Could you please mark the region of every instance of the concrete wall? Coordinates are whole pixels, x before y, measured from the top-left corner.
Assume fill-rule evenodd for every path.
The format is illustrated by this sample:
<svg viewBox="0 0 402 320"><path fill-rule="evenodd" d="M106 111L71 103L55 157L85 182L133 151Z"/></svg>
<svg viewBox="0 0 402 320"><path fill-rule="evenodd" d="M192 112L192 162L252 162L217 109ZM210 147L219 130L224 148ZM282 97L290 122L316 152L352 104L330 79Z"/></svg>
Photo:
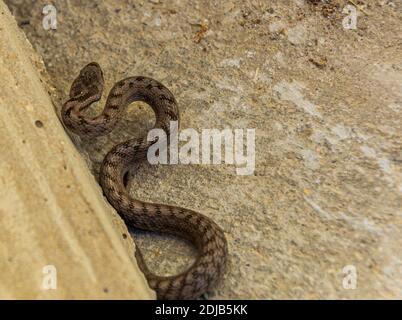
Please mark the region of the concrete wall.
<svg viewBox="0 0 402 320"><path fill-rule="evenodd" d="M47 91L52 90L46 83L47 79L43 64L19 28L4 3L0 1L0 188L0 299L23 299L101 298L149 299L155 296L138 270L134 258L134 246L125 226L104 199L99 187L60 123ZM54 283L53 273L57 274L57 288L48 290Z"/></svg>

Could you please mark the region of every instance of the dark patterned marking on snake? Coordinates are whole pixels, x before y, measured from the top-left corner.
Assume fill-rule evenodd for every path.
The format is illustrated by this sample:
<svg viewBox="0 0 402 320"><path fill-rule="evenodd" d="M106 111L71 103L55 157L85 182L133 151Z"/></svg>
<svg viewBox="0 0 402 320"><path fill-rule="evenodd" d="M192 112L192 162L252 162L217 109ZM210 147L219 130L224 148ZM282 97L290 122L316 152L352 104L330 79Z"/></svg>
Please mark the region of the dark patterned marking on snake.
<svg viewBox="0 0 402 320"><path fill-rule="evenodd" d="M166 277L157 276L150 271L144 262L140 249L136 248L135 257L150 286L156 291L158 299L194 299L213 289L223 276L227 258L227 246L224 234L220 227L209 218L191 210L172 206L142 202L131 197L126 188L127 182L126 174L134 164L145 161L148 149L157 139L150 142L146 140L147 134L137 139L131 139L116 146L107 154L101 166L100 175L100 183L105 196L128 226L146 230L172 234L180 236L193 242L199 248L199 254L195 262L184 272L174 276ZM97 63L93 62L84 67L74 81L70 90L70 98L63 106L61 113L64 124L71 130L80 135L94 136L107 134L113 130L120 118L119 116L132 102L140 100L149 104L155 112L157 127L165 130L168 139L170 120L179 120L179 112L173 95L165 86L153 79L141 76L127 78L118 83L110 92L104 110L119 110L109 114L104 111L103 116L88 118L80 113L93 103L100 100L103 88L103 72Z"/></svg>

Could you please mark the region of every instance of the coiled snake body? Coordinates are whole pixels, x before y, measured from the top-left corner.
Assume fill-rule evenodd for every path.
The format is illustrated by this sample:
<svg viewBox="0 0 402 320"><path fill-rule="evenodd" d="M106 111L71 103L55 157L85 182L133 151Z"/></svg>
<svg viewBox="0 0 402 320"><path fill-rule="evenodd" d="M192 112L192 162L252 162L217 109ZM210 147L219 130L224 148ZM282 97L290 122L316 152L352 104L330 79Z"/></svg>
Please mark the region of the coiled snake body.
<svg viewBox="0 0 402 320"><path fill-rule="evenodd" d="M223 232L217 224L207 217L199 213L187 209L161 204L148 203L134 199L129 195L124 182L124 177L132 165L146 159L148 149L157 140L147 141L145 134L142 138L129 140L116 146L106 155L101 166L100 175L100 184L107 199L120 215L127 225L144 230L173 234L191 241L198 249L198 257L191 267L179 275L163 277L153 274L147 267L137 246L135 255L139 266L146 278L151 288L156 291L158 299L194 299L215 287L225 271L227 252L227 243ZM83 68L71 86L69 100L63 104L61 114L63 122L70 130L79 135L92 137L106 134L112 131L124 112L128 105L135 101L143 101L152 107L156 117L154 128L164 129L168 138L170 121L179 121L179 113L175 99L171 92L159 82L150 78L140 76L127 78L116 83L109 93L105 107L101 114L92 118L81 113L92 104L100 99L103 91L103 75L100 66L93 62Z"/></svg>

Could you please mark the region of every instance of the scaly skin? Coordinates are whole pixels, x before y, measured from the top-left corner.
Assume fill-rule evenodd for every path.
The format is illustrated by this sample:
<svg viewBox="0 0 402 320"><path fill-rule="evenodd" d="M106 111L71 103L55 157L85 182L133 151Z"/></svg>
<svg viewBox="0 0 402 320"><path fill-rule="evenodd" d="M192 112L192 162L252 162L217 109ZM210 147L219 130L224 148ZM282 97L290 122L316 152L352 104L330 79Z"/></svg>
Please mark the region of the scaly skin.
<svg viewBox="0 0 402 320"><path fill-rule="evenodd" d="M125 175L133 164L146 160L148 148L157 140L147 141L145 134L142 138L129 140L114 147L106 156L101 167L100 183L106 197L128 226L145 230L171 234L190 240L197 248L199 253L197 259L189 269L182 273L174 276L162 277L153 274L147 267L137 246L136 253L136 258L140 268L146 277L150 287L156 291L158 299L194 299L213 289L224 274L227 257L227 243L223 232L218 225L206 216L188 209L161 204L148 203L134 199L129 195L123 180ZM150 105L154 111L156 117L155 128L163 129L169 138L170 121L179 121L179 113L175 99L171 92L159 82L150 78L140 76L127 78L116 83L110 92L103 111L98 117L90 118L85 116L81 113L92 104L101 98L104 83L102 71L99 65L93 62L84 67L71 86L70 98L63 106L61 113L63 122L71 131L82 136L97 136L104 135L112 131L128 106L135 101L142 101Z"/></svg>

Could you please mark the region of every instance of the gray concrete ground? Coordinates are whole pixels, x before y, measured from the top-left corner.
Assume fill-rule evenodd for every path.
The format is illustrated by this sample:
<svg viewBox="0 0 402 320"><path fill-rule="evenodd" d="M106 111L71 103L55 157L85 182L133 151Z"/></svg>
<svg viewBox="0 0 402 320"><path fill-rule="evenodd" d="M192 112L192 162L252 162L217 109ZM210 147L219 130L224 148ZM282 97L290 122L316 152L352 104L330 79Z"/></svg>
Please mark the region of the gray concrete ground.
<svg viewBox="0 0 402 320"><path fill-rule="evenodd" d="M182 128L193 128L199 131L205 128L254 128L256 132L256 169L251 176L237 176L233 165L142 165L131 183L133 197L183 206L202 212L211 217L225 230L230 249L230 263L224 282L208 298L276 299L281 298L402 298L402 154L401 129L402 91L402 8L401 1L358 1L357 30L344 29L342 22L347 13L342 10L350 1L181 1L154 0L150 1L56 1L58 25L55 31L44 30L42 24L44 0L22 5L23 1L7 0L8 5L35 48L43 57L55 88L52 94L58 111L67 96L69 86L81 67L91 61L97 61L103 66L108 90L119 79L132 75L145 75L160 80L175 94L181 111ZM161 274L172 274L186 267L196 252L180 240L148 233L135 232L149 264ZM83 154L88 153L95 175L104 155L115 144L152 126L152 113L143 104L130 108L126 119L110 136L81 144ZM353 266L357 272L356 290L345 289L344 266Z"/></svg>

